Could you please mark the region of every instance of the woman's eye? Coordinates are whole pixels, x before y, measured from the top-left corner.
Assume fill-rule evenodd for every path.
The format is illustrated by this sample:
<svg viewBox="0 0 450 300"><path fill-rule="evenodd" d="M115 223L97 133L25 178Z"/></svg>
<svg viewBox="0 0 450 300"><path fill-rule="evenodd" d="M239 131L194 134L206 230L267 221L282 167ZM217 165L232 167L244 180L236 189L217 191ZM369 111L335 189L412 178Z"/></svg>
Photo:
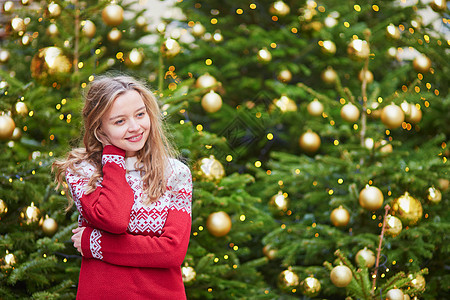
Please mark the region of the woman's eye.
<svg viewBox="0 0 450 300"><path fill-rule="evenodd" d="M137 117L138 116L139 117L142 117L146 114L144 112L138 113Z"/></svg>
<svg viewBox="0 0 450 300"><path fill-rule="evenodd" d="M123 123L125 121L121 120L117 120L114 124L119 125Z"/></svg>

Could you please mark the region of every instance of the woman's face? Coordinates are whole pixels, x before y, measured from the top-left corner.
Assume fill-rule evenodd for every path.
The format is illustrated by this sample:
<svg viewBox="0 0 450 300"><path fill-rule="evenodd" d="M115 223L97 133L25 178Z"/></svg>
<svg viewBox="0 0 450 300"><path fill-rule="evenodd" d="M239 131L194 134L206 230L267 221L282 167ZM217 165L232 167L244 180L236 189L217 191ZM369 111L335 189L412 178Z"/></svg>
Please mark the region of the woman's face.
<svg viewBox="0 0 450 300"><path fill-rule="evenodd" d="M146 109L144 102L140 94L134 90L130 90L119 96L115 99L109 110L105 113L101 119L102 124L101 129L106 136L109 143L126 151L126 157L135 156L139 150L143 148L148 138L151 125L149 116Z"/></svg>

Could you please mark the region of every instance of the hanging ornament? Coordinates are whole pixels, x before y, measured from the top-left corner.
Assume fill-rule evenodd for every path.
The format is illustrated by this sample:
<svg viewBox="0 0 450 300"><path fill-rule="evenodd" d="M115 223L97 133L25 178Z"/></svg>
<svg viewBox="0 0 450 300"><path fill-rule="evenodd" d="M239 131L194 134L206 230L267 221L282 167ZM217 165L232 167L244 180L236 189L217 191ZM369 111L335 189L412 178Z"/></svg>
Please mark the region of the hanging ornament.
<svg viewBox="0 0 450 300"><path fill-rule="evenodd" d="M321 285L319 280L317 279L312 275L311 276L304 279L300 284L301 290L303 294L309 297L314 297L318 295L321 289Z"/></svg>
<svg viewBox="0 0 450 300"><path fill-rule="evenodd" d="M366 40L357 39L353 39L349 44L347 48L347 52L350 56L351 57L355 59L360 59L362 60L368 58L370 54L370 49L369 45Z"/></svg>
<svg viewBox="0 0 450 300"><path fill-rule="evenodd" d="M198 78L196 82L196 87L199 88L203 89L215 87L217 84L217 80L212 76L208 73L205 73Z"/></svg>
<svg viewBox="0 0 450 300"><path fill-rule="evenodd" d="M10 54L8 50L4 49L0 49L0 63L6 63L10 58Z"/></svg>
<svg viewBox="0 0 450 300"><path fill-rule="evenodd" d="M194 269L190 266L186 266L188 265L181 267L182 279L184 283L190 283L196 280L196 273Z"/></svg>
<svg viewBox="0 0 450 300"><path fill-rule="evenodd" d="M278 73L277 78L280 82L284 82L286 83L291 81L292 79L292 73L287 69L283 69Z"/></svg>
<svg viewBox="0 0 450 300"><path fill-rule="evenodd" d="M95 36L96 32L96 27L94 23L92 21L88 20L85 20L81 22L82 28L82 32L85 37L92 38Z"/></svg>
<svg viewBox="0 0 450 300"><path fill-rule="evenodd" d="M10 253L7 251L6 250L6 254L2 260L1 259L2 265L2 269L8 269L14 266L15 265L17 260L14 254Z"/></svg>
<svg viewBox="0 0 450 300"><path fill-rule="evenodd" d="M5 215L8 211L8 209L7 205L3 199L0 199L0 219L1 221L1 217Z"/></svg>
<svg viewBox="0 0 450 300"><path fill-rule="evenodd" d="M366 83L369 84L373 82L374 78L373 74L370 70L366 70L362 69L359 73L358 75L358 79L362 82L364 81L362 80L366 80Z"/></svg>
<svg viewBox="0 0 450 300"><path fill-rule="evenodd" d="M308 104L307 109L308 113L312 116L321 116L324 110L324 106L323 105L318 99L315 99Z"/></svg>
<svg viewBox="0 0 450 300"><path fill-rule="evenodd" d="M382 109L381 116L381 120L384 125L388 128L390 129L394 129L400 127L403 122L405 117L404 113L400 107L392 103L392 104L386 106Z"/></svg>
<svg viewBox="0 0 450 300"><path fill-rule="evenodd" d="M205 27L199 22L196 22L192 28L191 31L193 35L197 37L201 37L206 31Z"/></svg>
<svg viewBox="0 0 450 300"><path fill-rule="evenodd" d="M181 48L179 44L176 40L170 38L166 40L165 40L161 47L161 52L167 57L173 57L177 55L178 55L181 50Z"/></svg>
<svg viewBox="0 0 450 300"><path fill-rule="evenodd" d="M3 12L7 13L8 14L12 13L14 10L14 2L12 1L6 1L5 3L4 1L3 8Z"/></svg>
<svg viewBox="0 0 450 300"><path fill-rule="evenodd" d="M210 214L207 219L206 225L208 230L213 236L218 237L222 237L226 235L230 232L232 226L232 222L230 217L227 213L223 211L218 211L220 212L215 212Z"/></svg>
<svg viewBox="0 0 450 300"><path fill-rule="evenodd" d="M30 4L32 1L33 0L21 0L22 5L26 6Z"/></svg>
<svg viewBox="0 0 450 300"><path fill-rule="evenodd" d="M400 37L400 29L399 31L398 27L391 23L386 28L386 34L388 38L395 39L399 39Z"/></svg>
<svg viewBox="0 0 450 300"><path fill-rule="evenodd" d="M28 115L28 110L27 106L24 102L20 101L15 104L15 110L17 113L18 114L24 116Z"/></svg>
<svg viewBox="0 0 450 300"><path fill-rule="evenodd" d="M50 37L54 37L58 35L59 35L59 30L56 24L50 24L46 31L46 32Z"/></svg>
<svg viewBox="0 0 450 300"><path fill-rule="evenodd" d="M321 142L320 138L318 134L310 130L306 131L308 132L303 133L299 139L299 144L301 149L307 153L311 154L314 153L320 148Z"/></svg>
<svg viewBox="0 0 450 300"><path fill-rule="evenodd" d="M3 90L9 87L9 85L7 81L3 80L1 80L0 83L0 92L4 92L1 90Z"/></svg>
<svg viewBox="0 0 450 300"><path fill-rule="evenodd" d="M32 40L33 40L31 35L29 34L25 34L22 36L21 43L22 41L22 45L26 46L30 44Z"/></svg>
<svg viewBox="0 0 450 300"><path fill-rule="evenodd" d="M56 232L58 228L58 224L57 223L54 219L47 216L46 217L41 226L44 233L45 234L49 236L53 236Z"/></svg>
<svg viewBox="0 0 450 300"><path fill-rule="evenodd" d="M337 80L338 75L335 70L331 67L330 66L321 73L321 79L327 84L335 84Z"/></svg>
<svg viewBox="0 0 450 300"><path fill-rule="evenodd" d="M14 121L10 116L6 114L2 114L1 116L0 114L0 139L3 140L7 140L11 138L14 131L15 126L15 122Z"/></svg>
<svg viewBox="0 0 450 300"><path fill-rule="evenodd" d="M285 2L281 1L277 1L273 3L272 3L269 9L270 14L277 16L285 16L289 14L290 12L290 8Z"/></svg>
<svg viewBox="0 0 450 300"><path fill-rule="evenodd" d="M31 203L31 205L22 209L22 210L19 215L20 217L20 226L24 225L31 226L37 225L41 220L41 213L39 209L35 205L34 207L34 203Z"/></svg>
<svg viewBox="0 0 450 300"><path fill-rule="evenodd" d="M442 199L442 193L437 189L433 186L428 189L428 193L427 198L430 202L435 203L439 203Z"/></svg>
<svg viewBox="0 0 450 300"><path fill-rule="evenodd" d="M61 13L61 8L59 4L52 2L48 5L47 9L48 13L51 18L55 18L59 16Z"/></svg>
<svg viewBox="0 0 450 300"><path fill-rule="evenodd" d="M438 180L438 184L440 189L445 192L448 188L450 184L450 181L447 179L441 178L439 179Z"/></svg>
<svg viewBox="0 0 450 300"><path fill-rule="evenodd" d="M22 18L18 17L14 17L11 21L11 26L15 32L22 32L26 30L26 26L24 20Z"/></svg>
<svg viewBox="0 0 450 300"><path fill-rule="evenodd" d="M122 32L116 28L110 29L112 30L108 32L107 37L107 38L110 42L117 43L121 40L122 36Z"/></svg>
<svg viewBox="0 0 450 300"><path fill-rule="evenodd" d="M336 11L333 11L325 18L324 23L326 27L331 28L337 25L338 23L338 18L340 17L340 13Z"/></svg>
<svg viewBox="0 0 450 300"><path fill-rule="evenodd" d="M14 127L13 135L12 133L11 139L15 141L20 140L20 139L22 135L22 130L21 132L20 128L16 127L15 129Z"/></svg>
<svg viewBox="0 0 450 300"><path fill-rule="evenodd" d="M419 290L419 292L423 292L425 290L426 286L426 281L422 274L416 274L418 275L414 276L411 274L409 274L407 278L411 280L409 284L411 288Z"/></svg>
<svg viewBox="0 0 450 300"><path fill-rule="evenodd" d="M420 54L414 58L413 61L413 67L417 72L424 73L428 73L430 70L432 63L430 59L425 55L424 54Z"/></svg>
<svg viewBox="0 0 450 300"><path fill-rule="evenodd" d="M403 195L395 199L391 204L392 214L398 217L402 222L404 224L408 226L415 225L422 219L423 210L421 202L413 197L406 191Z"/></svg>
<svg viewBox="0 0 450 300"><path fill-rule="evenodd" d="M279 275L278 280L278 284L279 288L286 292L291 292L293 288L294 290L299 284L299 278L297 274L295 273L289 268L289 269L282 271Z"/></svg>
<svg viewBox="0 0 450 300"><path fill-rule="evenodd" d="M363 208L367 210L372 211L378 210L382 206L384 199L383 194L380 189L374 186L370 186L368 185L360 191L359 198L359 203Z"/></svg>
<svg viewBox="0 0 450 300"><path fill-rule="evenodd" d="M333 209L333 210L330 215L330 219L333 225L337 227L346 227L350 220L350 215L347 209L345 209L342 205L337 208Z"/></svg>
<svg viewBox="0 0 450 300"><path fill-rule="evenodd" d="M220 31L216 31L213 35L213 41L217 43L219 43L223 41L223 36Z"/></svg>
<svg viewBox="0 0 450 300"><path fill-rule="evenodd" d="M270 260L276 258L277 250L270 245L270 244L263 246L263 254Z"/></svg>
<svg viewBox="0 0 450 300"><path fill-rule="evenodd" d="M404 297L403 300L411 300L410 296L408 294L404 293ZM415 299L417 298L416 296Z"/></svg>
<svg viewBox="0 0 450 300"><path fill-rule="evenodd" d="M364 247L364 248L358 251L355 257L355 259L358 265L368 267L366 268L370 268L374 266L376 260L374 252L369 249L366 248L368 247Z"/></svg>
<svg viewBox="0 0 450 300"><path fill-rule="evenodd" d="M390 290L389 290L386 295L386 300L404 300L404 293L399 289L395 288Z"/></svg>
<svg viewBox="0 0 450 300"><path fill-rule="evenodd" d="M330 274L330 278L333 284L338 287L345 287L351 282L353 277L350 268L344 265L340 265L333 268Z"/></svg>
<svg viewBox="0 0 450 300"><path fill-rule="evenodd" d="M280 111L284 113L289 111L293 112L297 111L297 106L295 102L292 99L285 95L282 95L279 99L275 99L273 102L273 106L274 106L281 110Z"/></svg>
<svg viewBox="0 0 450 300"><path fill-rule="evenodd" d="M108 4L102 11L102 18L104 23L109 26L117 26L121 24L123 20L124 16L124 11L122 7L116 4Z"/></svg>
<svg viewBox="0 0 450 300"><path fill-rule="evenodd" d="M144 28L145 30L145 28L148 24L146 17L141 15L136 18L136 26L140 28Z"/></svg>
<svg viewBox="0 0 450 300"><path fill-rule="evenodd" d="M386 234L391 235L389 236L395 237L398 235L399 235L403 228L402 223L400 219L396 217L391 215L387 215L386 218Z"/></svg>
<svg viewBox="0 0 450 300"><path fill-rule="evenodd" d="M38 54L35 54L31 62L31 76L42 83L50 83L54 81L61 81L71 74L68 73L71 71L72 65L69 59L65 56L60 48L56 47L47 47L39 50Z"/></svg>
<svg viewBox="0 0 450 300"><path fill-rule="evenodd" d="M410 103L412 104L409 104L409 113L405 113L406 117L406 121L412 123L412 124L416 124L420 122L422 118L422 112L419 105Z"/></svg>
<svg viewBox="0 0 450 300"><path fill-rule="evenodd" d="M437 13L446 11L447 7L447 5L446 0L432 0L429 4L433 11L437 12L439 12Z"/></svg>
<svg viewBox="0 0 450 300"><path fill-rule="evenodd" d="M270 52L267 48L262 48L264 49L259 50L257 56L258 60L261 62L270 62L272 60L272 56Z"/></svg>
<svg viewBox="0 0 450 300"><path fill-rule="evenodd" d="M322 47L321 48L322 53L329 55L332 55L336 53L336 46L334 42L329 40L326 40L321 43L318 44Z"/></svg>
<svg viewBox="0 0 450 300"><path fill-rule="evenodd" d="M340 114L343 119L348 122L354 123L355 122L359 119L360 113L358 107L351 103L346 103L341 109Z"/></svg>
<svg viewBox="0 0 450 300"><path fill-rule="evenodd" d="M278 215L282 215L288 210L289 204L289 198L288 198L286 193L281 192L280 190L278 193L271 197L270 201L269 202L269 207L273 214Z"/></svg>
<svg viewBox="0 0 450 300"><path fill-rule="evenodd" d="M390 59L396 59L398 54L397 48L393 47L391 47L389 48L388 49L386 53L387 55Z"/></svg>
<svg viewBox="0 0 450 300"><path fill-rule="evenodd" d="M225 171L221 163L217 160L215 158L213 155L208 156L210 157L206 157L199 160L196 165L195 170L196 168L196 173L201 179L209 181L214 181L222 179L225 175Z"/></svg>
<svg viewBox="0 0 450 300"><path fill-rule="evenodd" d="M131 67L139 66L142 62L144 58L143 50L141 49L133 48L127 56L125 60L125 64Z"/></svg>
<svg viewBox="0 0 450 300"><path fill-rule="evenodd" d="M204 110L209 113L213 113L219 111L222 106L222 99L220 95L211 90L210 92L206 94L202 97L201 104Z"/></svg>

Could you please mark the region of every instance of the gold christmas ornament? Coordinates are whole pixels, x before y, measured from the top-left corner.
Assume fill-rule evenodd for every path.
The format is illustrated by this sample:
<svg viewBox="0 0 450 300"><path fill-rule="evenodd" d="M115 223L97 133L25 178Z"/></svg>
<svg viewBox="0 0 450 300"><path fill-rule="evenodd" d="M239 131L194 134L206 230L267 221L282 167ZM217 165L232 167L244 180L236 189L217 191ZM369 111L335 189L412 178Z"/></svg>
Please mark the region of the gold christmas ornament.
<svg viewBox="0 0 450 300"><path fill-rule="evenodd" d="M343 206L339 206L338 208L333 209L333 210L330 215L330 219L333 225L337 227L346 227L350 220L350 214L347 209L346 210Z"/></svg>
<svg viewBox="0 0 450 300"><path fill-rule="evenodd" d="M6 1L5 3L4 1L3 7L3 11L8 14L13 12L14 10L14 2L12 1Z"/></svg>
<svg viewBox="0 0 450 300"><path fill-rule="evenodd" d="M122 7L116 4L108 4L102 11L102 18L104 23L109 26L117 26L121 24L123 20L124 16L124 12Z"/></svg>
<svg viewBox="0 0 450 300"><path fill-rule="evenodd" d="M7 140L11 138L13 134L15 126L15 123L13 119L9 116L5 114L1 115L0 116L0 139L3 140Z"/></svg>
<svg viewBox="0 0 450 300"><path fill-rule="evenodd" d="M277 77L279 81L284 82L290 82L292 79L292 74L288 69L284 69L279 72Z"/></svg>
<svg viewBox="0 0 450 300"><path fill-rule="evenodd" d="M39 51L33 58L31 62L31 73L32 77L39 81L43 83L50 83L53 81L63 81L69 74L71 70L72 66L71 61L65 56L60 48L56 47L47 47L39 50Z"/></svg>
<svg viewBox="0 0 450 300"><path fill-rule="evenodd" d="M415 225L422 219L423 210L421 202L413 197L406 191L403 195L395 199L391 204L392 214L398 217L402 222L404 224L408 226Z"/></svg>
<svg viewBox="0 0 450 300"><path fill-rule="evenodd" d="M395 237L398 235L399 235L403 228L401 220L396 217L391 215L387 215L386 218L386 234L391 235L389 236Z"/></svg>
<svg viewBox="0 0 450 300"><path fill-rule="evenodd" d="M321 143L321 140L318 134L310 130L308 130L308 131L302 134L299 139L299 144L301 149L307 153L311 154L316 152L320 147Z"/></svg>
<svg viewBox="0 0 450 300"><path fill-rule="evenodd" d="M230 232L232 226L232 222L230 217L227 213L223 211L218 211L220 212L215 212L210 214L207 219L206 225L208 230L213 236L218 237L222 237L226 235Z"/></svg>
<svg viewBox="0 0 450 300"><path fill-rule="evenodd" d="M387 56L392 59L396 59L398 54L397 48L393 47L390 47L387 51Z"/></svg>
<svg viewBox="0 0 450 300"><path fill-rule="evenodd" d="M190 266L184 266L181 268L182 278L183 282L185 283L189 283L195 280L196 278L196 273L194 269Z"/></svg>
<svg viewBox="0 0 450 300"><path fill-rule="evenodd" d="M413 61L413 67L416 71L421 73L425 73L429 72L432 64L431 60L425 55L424 54L420 54L414 58Z"/></svg>
<svg viewBox="0 0 450 300"><path fill-rule="evenodd" d="M270 260L276 258L277 250L272 247L272 246L268 244L263 247L263 254Z"/></svg>
<svg viewBox="0 0 450 300"><path fill-rule="evenodd" d="M144 58L143 50L141 49L133 48L130 52L125 60L125 62L127 65L132 67L137 66L141 64Z"/></svg>
<svg viewBox="0 0 450 300"><path fill-rule="evenodd" d="M442 193L437 189L433 186L428 189L428 193L427 197L430 202L435 203L439 203L442 199Z"/></svg>
<svg viewBox="0 0 450 300"><path fill-rule="evenodd" d="M439 179L438 180L438 184L440 189L445 192L448 188L450 184L450 181L447 179L441 178Z"/></svg>
<svg viewBox="0 0 450 300"><path fill-rule="evenodd" d="M340 265L333 268L330 274L330 278L333 284L338 287L345 287L351 282L353 277L351 271L349 267L342 265Z"/></svg>
<svg viewBox="0 0 450 300"><path fill-rule="evenodd" d="M137 17L136 22L136 26L142 28L146 27L148 24L146 17L141 15L142 16Z"/></svg>
<svg viewBox="0 0 450 300"><path fill-rule="evenodd" d="M321 49L322 53L332 55L336 53L336 46L334 42L329 40L326 40L321 43Z"/></svg>
<svg viewBox="0 0 450 300"><path fill-rule="evenodd" d="M11 21L11 26L15 32L22 32L26 30L26 26L24 20L22 18L18 17L14 17Z"/></svg>
<svg viewBox="0 0 450 300"><path fill-rule="evenodd" d="M258 60L262 62L270 62L272 60L272 56L270 52L267 48L262 48L264 49L259 50L257 56Z"/></svg>
<svg viewBox="0 0 450 300"><path fill-rule="evenodd" d="M206 31L205 27L199 22L196 22L192 28L191 31L193 35L197 37L201 37Z"/></svg>
<svg viewBox="0 0 450 300"><path fill-rule="evenodd" d="M26 6L30 4L32 1L33 0L21 0L22 5Z"/></svg>
<svg viewBox="0 0 450 300"><path fill-rule="evenodd" d="M370 211L374 211L380 209L383 204L384 198L383 194L380 189L374 186L370 186L368 185L360 191L359 198L359 204L365 209Z"/></svg>
<svg viewBox="0 0 450 300"><path fill-rule="evenodd" d="M411 299L409 295L404 293L404 297L403 300L410 300Z"/></svg>
<svg viewBox="0 0 450 300"><path fill-rule="evenodd" d="M365 70L363 69L359 72L358 77L358 78L362 83L364 79L365 79L368 84L372 83L374 79L373 73L369 70Z"/></svg>
<svg viewBox="0 0 450 300"><path fill-rule="evenodd" d="M400 29L399 31L398 27L391 23L391 24L388 25L386 29L386 34L388 38L395 39L399 39L400 37Z"/></svg>
<svg viewBox="0 0 450 300"><path fill-rule="evenodd" d="M440 13L438 12L442 12L446 11L447 7L447 5L446 0L433 0L429 3L430 7L434 10L433 11Z"/></svg>
<svg viewBox="0 0 450 300"><path fill-rule="evenodd" d="M409 284L413 289L417 289L421 292L423 292L425 290L426 286L426 281L424 277L422 275L418 274L415 276L414 276L411 274L409 274L407 278L411 280Z"/></svg>
<svg viewBox="0 0 450 300"><path fill-rule="evenodd" d="M8 208L7 205L3 199L0 199L0 219L1 221L1 217L4 215L8 212Z"/></svg>
<svg viewBox="0 0 450 300"><path fill-rule="evenodd" d="M27 225L31 226L36 225L41 221L41 213L39 209L35 205L34 207L34 203L31 203L31 205L22 209L22 210L19 215L20 217L20 225Z"/></svg>
<svg viewBox="0 0 450 300"><path fill-rule="evenodd" d="M217 80L212 76L208 73L205 73L198 78L196 82L196 87L201 89L212 88L216 86L217 84Z"/></svg>
<svg viewBox="0 0 450 300"><path fill-rule="evenodd" d="M201 178L205 180L212 181L214 181L222 179L225 175L225 171L221 163L217 160L215 158L213 155L211 155L208 157L203 158L198 161L195 170L196 168L196 174Z"/></svg>
<svg viewBox="0 0 450 300"><path fill-rule="evenodd" d="M412 124L416 124L420 122L422 118L422 112L418 105L414 104L409 104L409 113L406 114L406 121L412 123Z"/></svg>
<svg viewBox="0 0 450 300"><path fill-rule="evenodd" d="M396 288L389 290L386 295L386 299L389 300L404 300L404 293L399 289Z"/></svg>
<svg viewBox="0 0 450 300"><path fill-rule="evenodd" d="M300 284L301 290L303 294L309 297L314 297L318 295L321 289L321 285L319 280L317 279L312 275L311 276L304 279Z"/></svg>
<svg viewBox="0 0 450 300"><path fill-rule="evenodd" d="M348 122L354 123L354 122L358 121L360 114L358 107L351 103L346 103L341 109L340 114L343 119Z"/></svg>
<svg viewBox="0 0 450 300"><path fill-rule="evenodd" d="M6 251L6 254L2 260L2 269L7 269L13 267L16 263L17 260L16 259L15 255Z"/></svg>
<svg viewBox="0 0 450 300"><path fill-rule="evenodd" d="M6 63L10 58L10 54L8 50L4 49L0 49L0 63Z"/></svg>
<svg viewBox="0 0 450 300"><path fill-rule="evenodd" d="M337 80L338 75L335 70L331 67L327 67L321 74L321 78L324 83L329 84L335 84Z"/></svg>
<svg viewBox="0 0 450 300"><path fill-rule="evenodd" d="M116 28L110 29L112 30L108 32L107 37L107 38L110 42L117 43L121 40L122 36L122 32Z"/></svg>
<svg viewBox="0 0 450 300"><path fill-rule="evenodd" d="M269 207L271 211L275 214L279 215L283 215L287 210L289 206L289 199L286 194L281 191L278 192L278 193L271 197L270 201L269 202Z"/></svg>
<svg viewBox="0 0 450 300"><path fill-rule="evenodd" d="M22 45L26 45L25 46L30 44L32 40L32 38L30 34L26 34L22 36L22 41L21 39Z"/></svg>
<svg viewBox="0 0 450 300"><path fill-rule="evenodd" d="M298 275L291 270L289 269L283 271L279 274L278 281L278 286L283 290L289 292L298 286L300 281Z"/></svg>
<svg viewBox="0 0 450 300"><path fill-rule="evenodd" d="M273 105L279 109L283 113L291 111L297 111L297 106L295 102L292 99L285 95L282 95L279 99L275 99L273 102Z"/></svg>
<svg viewBox="0 0 450 300"><path fill-rule="evenodd" d="M347 48L347 52L352 58L357 59L365 59L369 57L370 53L370 49L369 45L366 40L357 39L353 39L349 44Z"/></svg>
<svg viewBox="0 0 450 300"><path fill-rule="evenodd" d="M176 40L170 38L166 40L165 40L162 45L161 48L161 52L167 57L173 57L177 55L178 55L181 50L181 48L179 44Z"/></svg>
<svg viewBox="0 0 450 300"><path fill-rule="evenodd" d="M206 94L202 97L201 104L203 108L206 112L211 113L217 112L221 108L222 104L222 99L220 95L211 90L210 92Z"/></svg>
<svg viewBox="0 0 450 300"><path fill-rule="evenodd" d="M285 16L290 13L290 8L285 2L281 1L277 1L273 3L272 3L269 9L270 14L278 16Z"/></svg>
<svg viewBox="0 0 450 300"><path fill-rule="evenodd" d="M61 8L59 4L52 2L48 5L47 10L50 17L54 18L58 17L61 13Z"/></svg>
<svg viewBox="0 0 450 300"><path fill-rule="evenodd" d="M43 222L41 226L44 233L45 234L49 236L53 236L56 232L58 228L58 224L57 223L54 219L47 216Z"/></svg>
<svg viewBox="0 0 450 300"><path fill-rule="evenodd" d="M58 35L59 34L59 30L56 24L50 24L46 31L46 32L49 36L54 37Z"/></svg>
<svg viewBox="0 0 450 300"><path fill-rule="evenodd" d="M309 103L307 107L307 109L308 113L312 116L321 116L324 110L324 107L322 103L316 99L315 99Z"/></svg>
<svg viewBox="0 0 450 300"><path fill-rule="evenodd" d="M364 266L370 268L374 266L375 264L376 258L374 252L366 247L364 247L364 248L358 251L355 257L356 263L360 266Z"/></svg>
<svg viewBox="0 0 450 300"><path fill-rule="evenodd" d="M24 102L20 101L15 104L15 110L17 113L18 114L24 116L28 115L28 110L27 106Z"/></svg>
<svg viewBox="0 0 450 300"><path fill-rule="evenodd" d="M400 127L403 122L405 117L404 113L400 107L394 104L389 104L382 109L381 116L381 120L384 125L388 128L390 129L394 129Z"/></svg>
<svg viewBox="0 0 450 300"><path fill-rule="evenodd" d="M223 41L223 36L220 32L216 32L213 34L213 38L214 42L218 43Z"/></svg>
<svg viewBox="0 0 450 300"><path fill-rule="evenodd" d="M16 141L20 139L22 135L22 131L19 129L21 128L15 127L13 133L11 137L11 139Z"/></svg>
<svg viewBox="0 0 450 300"><path fill-rule="evenodd" d="M85 37L92 38L95 36L96 32L96 25L90 20L85 20L81 23L82 25L82 32Z"/></svg>
<svg viewBox="0 0 450 300"><path fill-rule="evenodd" d="M1 90L5 89L9 86L7 81L3 80L1 80L0 83L0 90Z"/></svg>

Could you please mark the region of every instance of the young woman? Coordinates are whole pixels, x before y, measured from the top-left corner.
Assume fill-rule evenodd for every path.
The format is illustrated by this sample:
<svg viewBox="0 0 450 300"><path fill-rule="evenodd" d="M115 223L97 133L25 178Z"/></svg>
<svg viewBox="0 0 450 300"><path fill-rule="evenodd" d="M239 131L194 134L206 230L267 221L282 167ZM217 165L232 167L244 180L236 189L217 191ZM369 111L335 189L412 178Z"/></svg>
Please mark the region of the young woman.
<svg viewBox="0 0 450 300"><path fill-rule="evenodd" d="M100 77L93 81L85 97L85 104L82 112L84 121L84 148L72 149L65 160L57 161L53 165L58 185L64 185L64 176L72 196L69 200L69 209L74 202L79 212L78 228L73 230L73 244L82 255L82 261L76 299L186 299L181 273L181 265L185 257L190 237L191 219L192 181L189 168L174 158L174 151L165 136L162 127L162 117L155 97L144 85L130 77L120 76L116 77Z"/></svg>

